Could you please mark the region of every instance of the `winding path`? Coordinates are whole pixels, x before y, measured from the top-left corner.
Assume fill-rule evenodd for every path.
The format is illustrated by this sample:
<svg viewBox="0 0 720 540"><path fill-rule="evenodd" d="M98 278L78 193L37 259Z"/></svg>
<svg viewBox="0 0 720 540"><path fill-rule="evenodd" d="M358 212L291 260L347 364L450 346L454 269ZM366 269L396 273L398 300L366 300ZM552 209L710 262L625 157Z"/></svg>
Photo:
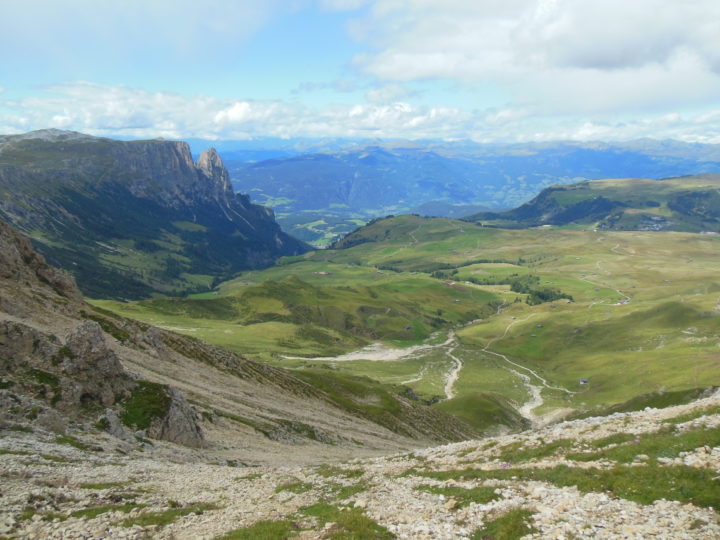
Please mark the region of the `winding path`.
<svg viewBox="0 0 720 540"><path fill-rule="evenodd" d="M608 288L612 290L625 299L629 302L632 298L622 291L604 283L590 280L585 277L579 277L579 279L593 285ZM608 275L612 273L602 267L603 260L596 260L596 267L598 271ZM616 251L620 246L619 242L609 250L617 255L628 256L634 256L634 254L628 253L623 253ZM601 304L605 304L605 301L592 302L588 307L588 309L595 305Z"/></svg>
<svg viewBox="0 0 720 540"><path fill-rule="evenodd" d="M454 365L447 374L444 388L444 392L447 400L453 399L456 395L453 388L459 377L459 374L463 366L463 362L456 356L453 353L459 345L454 333L450 332L453 340L452 344L447 350L446 355L450 357L453 361Z"/></svg>
<svg viewBox="0 0 720 540"><path fill-rule="evenodd" d="M565 388L550 385L545 379L532 369L517 363L511 360L504 354L493 351L489 348L494 342L504 338L512 326L518 323L525 322L531 318L536 314L532 314L525 318L514 320L506 327L504 332L501 336L491 339L488 343L481 351L501 358L506 362L511 365L527 372L523 373L513 368L505 368L510 372L514 374L523 381L530 394L530 399L519 407L518 412L524 417L530 421L533 427L537 427L543 424L541 417L534 414L533 410L544 404L541 392L543 388L565 392L570 395L578 393ZM533 384L528 373L541 382L541 385Z"/></svg>

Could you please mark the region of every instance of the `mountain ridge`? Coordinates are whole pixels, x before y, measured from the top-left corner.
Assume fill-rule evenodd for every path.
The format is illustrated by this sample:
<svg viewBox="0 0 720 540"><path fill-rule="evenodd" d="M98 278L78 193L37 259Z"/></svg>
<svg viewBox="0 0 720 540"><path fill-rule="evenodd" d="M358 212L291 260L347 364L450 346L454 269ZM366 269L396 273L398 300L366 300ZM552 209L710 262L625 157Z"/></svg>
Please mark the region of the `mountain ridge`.
<svg viewBox="0 0 720 540"><path fill-rule="evenodd" d="M195 163L187 143L171 141L118 141L58 131L45 131L17 136L5 136L0 147L0 216L30 236L39 250L52 262L73 272L85 293L100 295L122 295L129 298L148 296L153 293L178 293L207 289L216 278L228 277L238 270L268 266L279 256L299 254L309 249L305 244L283 233L275 221L271 210L250 203L249 198L233 192L227 171L215 149L206 150Z"/></svg>
<svg viewBox="0 0 720 540"><path fill-rule="evenodd" d="M638 178L592 180L568 186L554 186L547 188L532 200L512 210L500 213L483 212L466 217L465 221L480 222L485 225L518 228L535 227L547 225L564 226L586 226L609 230L633 230L697 232L720 232L720 174L705 174L669 178L657 180Z"/></svg>

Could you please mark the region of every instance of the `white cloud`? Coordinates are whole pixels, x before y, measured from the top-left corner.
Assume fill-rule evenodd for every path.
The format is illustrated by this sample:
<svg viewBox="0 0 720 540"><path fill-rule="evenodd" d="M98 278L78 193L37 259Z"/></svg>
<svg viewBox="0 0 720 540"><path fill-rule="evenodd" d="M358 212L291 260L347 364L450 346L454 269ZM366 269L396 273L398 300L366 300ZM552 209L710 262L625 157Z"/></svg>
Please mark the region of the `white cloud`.
<svg viewBox="0 0 720 540"><path fill-rule="evenodd" d="M240 138L270 136L288 137L297 136L322 137L326 136L377 137L438 137L449 136L471 119L471 115L458 109L438 107L422 108L403 103L386 105L360 104L348 106L334 105L315 110L302 105L268 101L222 100L206 96L189 97L171 93L154 93L134 88L109 86L81 82L48 88L48 95L15 101L0 101L0 128L4 132L15 132L52 126L102 135L179 138L188 137L217 138Z"/></svg>
<svg viewBox="0 0 720 540"><path fill-rule="evenodd" d="M351 29L353 36L374 48L375 52L358 55L353 64L364 72L390 83L434 79L498 85L505 90L508 100L518 104L533 103L536 109L547 114L561 113L568 102L573 111L613 111L638 107L679 107L715 99L720 93L720 2L713 0L527 0L488 1L466 0L375 0L370 14L353 22Z"/></svg>
<svg viewBox="0 0 720 540"><path fill-rule="evenodd" d="M407 87L397 84L389 84L366 92L365 96L368 102L378 104L383 103L394 102L408 97L413 94Z"/></svg>
<svg viewBox="0 0 720 540"><path fill-rule="evenodd" d="M470 111L460 108L436 106L418 106L403 101L336 105L312 108L300 104L275 101L223 100L203 95L187 96L171 93L155 93L135 88L110 86L81 82L50 87L44 95L18 100L0 100L0 133L14 133L50 127L55 127L108 136L227 139L243 139L268 136L295 137L442 138L471 138L478 141L629 139L642 137L673 138L689 141L720 143L720 107L690 115L677 112L649 113L634 119L601 120L576 116L543 117L528 109L511 107Z"/></svg>

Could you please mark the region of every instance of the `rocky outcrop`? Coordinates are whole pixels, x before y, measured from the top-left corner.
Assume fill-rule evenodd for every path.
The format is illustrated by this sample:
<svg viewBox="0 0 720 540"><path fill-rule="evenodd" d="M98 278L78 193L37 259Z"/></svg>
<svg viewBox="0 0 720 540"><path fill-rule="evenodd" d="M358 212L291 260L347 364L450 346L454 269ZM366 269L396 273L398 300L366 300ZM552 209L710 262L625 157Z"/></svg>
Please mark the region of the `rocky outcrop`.
<svg viewBox="0 0 720 540"><path fill-rule="evenodd" d="M170 401L166 416L154 420L147 432L150 437L160 439L195 448L202 448L206 446L204 435L197 422L197 414L179 391L172 387L164 387Z"/></svg>
<svg viewBox="0 0 720 540"><path fill-rule="evenodd" d="M80 301L82 297L71 275L64 271L47 264L43 256L37 253L29 241L6 223L0 221L0 275L0 279L9 281L19 289L40 284L49 285L55 293L70 300ZM21 300L22 295L13 296L8 294L1 294L0 299L0 309L9 313L24 312L24 300Z"/></svg>
<svg viewBox="0 0 720 540"><path fill-rule="evenodd" d="M34 251L29 241L0 220L0 393L0 404L5 412L0 420L16 423L28 423L59 433L65 433L68 420L94 422L99 408L106 408L103 425L108 432L124 440L134 440L131 432L122 425L121 416L133 391L139 384L123 366L118 355L111 347L99 321L119 337L126 337L116 323L90 313L93 309L85 303L72 278L65 272L48 265L42 257ZM168 395L168 408L150 427L147 436L199 448L206 444L193 410L179 391L173 388L155 385ZM145 332L152 338L139 347L158 347L157 356L167 354L158 330ZM54 319L72 327L66 333L49 328L46 322ZM80 317L97 319L83 321Z"/></svg>
<svg viewBox="0 0 720 540"><path fill-rule="evenodd" d="M85 321L72 330L66 339L65 352L60 365L63 377L61 381L62 395L61 404L67 407L77 407L88 401L98 402L104 406L112 405L121 400L132 385L132 381L115 354L108 346L99 324L93 321Z"/></svg>
<svg viewBox="0 0 720 540"><path fill-rule="evenodd" d="M0 325L0 365L4 374L2 385L13 390L3 398L23 403L29 399L39 400L43 405L31 420L62 426L61 414L73 419L94 418L91 412L99 407L108 407L101 423L108 432L127 441L129 431L123 427L115 410L123 412L130 396L138 384L124 368L115 353L109 348L99 323L92 321L83 321L67 335L64 346L54 335L48 335L26 325L4 320ZM205 447L205 440L194 410L177 389L167 386L151 385L167 395L168 405L163 414L153 419L147 431L147 436L196 448Z"/></svg>

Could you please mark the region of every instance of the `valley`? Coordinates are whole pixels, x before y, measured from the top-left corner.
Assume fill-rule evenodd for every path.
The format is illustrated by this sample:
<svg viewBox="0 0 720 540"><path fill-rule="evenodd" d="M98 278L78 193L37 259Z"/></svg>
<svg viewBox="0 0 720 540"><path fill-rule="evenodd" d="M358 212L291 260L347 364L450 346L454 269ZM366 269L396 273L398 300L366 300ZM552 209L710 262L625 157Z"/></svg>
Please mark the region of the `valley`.
<svg viewBox="0 0 720 540"><path fill-rule="evenodd" d="M0 249L0 540L720 540L720 1L420 0L245 0L65 1L0 2Z"/></svg>
<svg viewBox="0 0 720 540"><path fill-rule="evenodd" d="M340 241L336 248L282 260L278 267L249 272L219 286L215 292L192 298L151 300L127 304L107 301L94 303L118 313L203 339L300 373L319 369L342 376L366 376L386 384L409 388L416 396L483 429L515 427L533 421L536 425L562 415L602 410L645 394L684 391L715 385L719 378L718 353L720 283L716 275L719 238L711 235L641 231L582 231L553 228L522 230L494 229L454 220L402 216L379 220ZM303 297L310 309L299 319L273 290L287 286ZM504 411L495 427L482 413L487 410Z"/></svg>

